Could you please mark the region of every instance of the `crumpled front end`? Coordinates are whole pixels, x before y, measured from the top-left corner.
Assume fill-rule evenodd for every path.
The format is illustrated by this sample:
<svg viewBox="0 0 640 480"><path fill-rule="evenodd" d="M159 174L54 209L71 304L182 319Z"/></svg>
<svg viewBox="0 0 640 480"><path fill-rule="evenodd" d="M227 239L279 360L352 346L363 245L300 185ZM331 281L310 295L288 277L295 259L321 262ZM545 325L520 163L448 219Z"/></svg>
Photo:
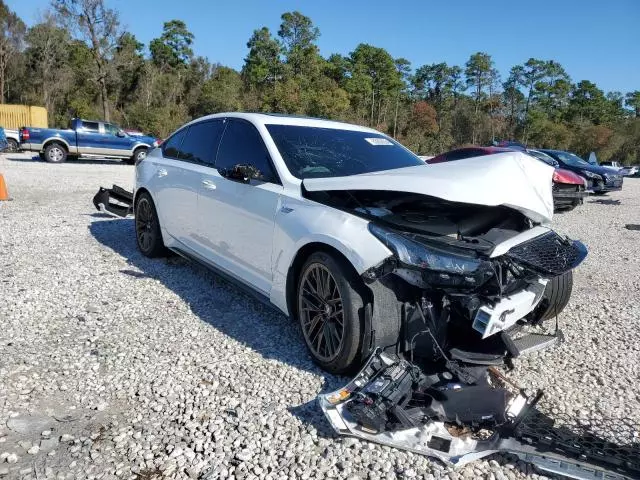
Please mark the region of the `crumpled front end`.
<svg viewBox="0 0 640 480"><path fill-rule="evenodd" d="M381 282L396 293L400 301L402 332L397 351L409 353L413 356L436 359L445 356L470 364L499 365L523 353L548 347L560 340L560 332L552 336L520 336L518 326L539 321L536 310L544 297L551 279L567 273L581 263L588 251L580 242L567 239L546 228L540 227L517 233L492 229L476 236L436 238L397 230L371 222L370 231L395 254L383 266L364 273L363 278L374 290L374 311L376 302L375 293L378 289L376 283Z"/></svg>

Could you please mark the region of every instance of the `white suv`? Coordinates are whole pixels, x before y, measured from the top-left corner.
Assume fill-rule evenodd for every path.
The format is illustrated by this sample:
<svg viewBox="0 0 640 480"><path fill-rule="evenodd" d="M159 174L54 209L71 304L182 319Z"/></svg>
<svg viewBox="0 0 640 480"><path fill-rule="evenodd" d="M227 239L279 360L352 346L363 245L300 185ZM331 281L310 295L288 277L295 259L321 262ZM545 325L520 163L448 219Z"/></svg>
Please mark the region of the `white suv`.
<svg viewBox="0 0 640 480"><path fill-rule="evenodd" d="M210 267L300 322L303 336L314 360L330 372L346 372L358 366L378 347L435 361L442 355L461 362L488 364L504 362L532 347L511 335L517 323L540 321L556 315L567 303L571 290L571 270L587 255L583 244L562 238L544 226L552 217L552 167L519 152L497 154L480 162L474 159L430 165L386 135L368 128L333 121L268 114L229 113L207 116L183 126L136 165L136 188L133 203L138 247L148 257L161 256L167 248ZM554 342L533 344L536 349Z"/></svg>

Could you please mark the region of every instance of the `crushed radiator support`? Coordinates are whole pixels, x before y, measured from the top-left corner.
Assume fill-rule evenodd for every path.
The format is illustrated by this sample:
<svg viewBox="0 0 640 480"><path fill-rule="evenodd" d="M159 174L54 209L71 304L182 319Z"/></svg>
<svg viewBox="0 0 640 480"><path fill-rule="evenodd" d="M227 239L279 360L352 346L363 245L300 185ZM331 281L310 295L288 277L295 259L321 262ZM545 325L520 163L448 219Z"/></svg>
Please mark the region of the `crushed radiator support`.
<svg viewBox="0 0 640 480"><path fill-rule="evenodd" d="M497 452L513 454L547 472L578 479L611 479L640 478L640 444L618 445L590 434L579 434L564 426L556 426L554 420L540 412L536 407L542 396L541 390L530 396L493 368L477 369L462 381L459 375L446 368L437 373L424 373L417 365L377 349L355 378L345 388L318 397L320 406L331 425L338 433L429 456L453 465L459 466Z"/></svg>

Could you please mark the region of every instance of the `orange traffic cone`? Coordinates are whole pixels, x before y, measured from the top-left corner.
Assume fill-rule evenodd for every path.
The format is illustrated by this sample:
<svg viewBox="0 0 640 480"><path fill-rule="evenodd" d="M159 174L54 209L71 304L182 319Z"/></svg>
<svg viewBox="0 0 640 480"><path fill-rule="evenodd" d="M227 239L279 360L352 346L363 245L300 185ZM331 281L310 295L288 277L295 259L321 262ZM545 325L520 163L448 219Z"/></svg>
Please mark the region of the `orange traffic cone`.
<svg viewBox="0 0 640 480"><path fill-rule="evenodd" d="M4 178L2 174L0 174L0 201L5 201L10 200Z"/></svg>

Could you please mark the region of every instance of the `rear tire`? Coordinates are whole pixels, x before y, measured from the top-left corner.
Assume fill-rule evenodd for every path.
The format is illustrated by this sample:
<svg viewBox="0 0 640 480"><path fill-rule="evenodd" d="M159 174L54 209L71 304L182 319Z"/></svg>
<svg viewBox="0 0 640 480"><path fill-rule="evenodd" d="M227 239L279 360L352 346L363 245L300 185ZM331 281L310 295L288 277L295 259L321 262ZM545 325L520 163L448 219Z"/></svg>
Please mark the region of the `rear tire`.
<svg viewBox="0 0 640 480"><path fill-rule="evenodd" d="M135 209L135 228L137 245L141 253L146 257L153 258L165 256L167 251L164 245L159 221L154 203L150 195L146 192L142 192L136 202Z"/></svg>
<svg viewBox="0 0 640 480"><path fill-rule="evenodd" d="M573 282L573 271L569 271L559 276L552 278L547 285L543 297L538 306L534 311L532 321L536 323L548 320L553 319L562 312L568 303L572 292Z"/></svg>
<svg viewBox="0 0 640 480"><path fill-rule="evenodd" d="M361 281L351 266L343 259L326 252L316 252L309 256L300 271L296 296L297 315L307 347L315 363L325 370L335 374L349 373L359 366L359 356L364 320L364 309L365 301L361 293L363 286Z"/></svg>
<svg viewBox="0 0 640 480"><path fill-rule="evenodd" d="M62 144L53 142L55 143L50 143L45 147L44 152L45 161L52 163L62 163L66 161L68 153L66 149Z"/></svg>

